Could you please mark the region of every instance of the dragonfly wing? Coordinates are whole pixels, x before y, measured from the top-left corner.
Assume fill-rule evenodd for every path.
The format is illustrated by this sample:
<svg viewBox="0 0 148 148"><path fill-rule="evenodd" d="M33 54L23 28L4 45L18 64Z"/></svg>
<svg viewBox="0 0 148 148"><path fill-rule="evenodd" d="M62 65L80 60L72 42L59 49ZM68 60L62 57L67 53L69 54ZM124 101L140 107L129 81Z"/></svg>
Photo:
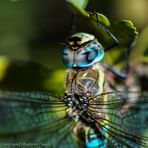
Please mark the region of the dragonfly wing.
<svg viewBox="0 0 148 148"><path fill-rule="evenodd" d="M62 143L64 139L65 140L65 145L70 146L76 144L74 137L72 134L72 130L75 125L75 123L70 119L69 119L66 111L66 107L60 98L56 96L44 93L38 92L29 92L23 93L9 92L5 92L1 91L0 94L0 136L1 142L20 142L26 144L34 144L35 146L40 145L50 147L60 147L60 143ZM67 141L71 140L71 145L70 144L70 142L66 142Z"/></svg>
<svg viewBox="0 0 148 148"><path fill-rule="evenodd" d="M108 92L110 93L105 93L101 95L94 98L90 99L89 109L92 116L94 116L97 127L101 127L101 131L102 133L108 140L109 145L113 145L113 147L140 147L138 146L148 147L148 93L132 92ZM106 98L104 102L102 98Z"/></svg>

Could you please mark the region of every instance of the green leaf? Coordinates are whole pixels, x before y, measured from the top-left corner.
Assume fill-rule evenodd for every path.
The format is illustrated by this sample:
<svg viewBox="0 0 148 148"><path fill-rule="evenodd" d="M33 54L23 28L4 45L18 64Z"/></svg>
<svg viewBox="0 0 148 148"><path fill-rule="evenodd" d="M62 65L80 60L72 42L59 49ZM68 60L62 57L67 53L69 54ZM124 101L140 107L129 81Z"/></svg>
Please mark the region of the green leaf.
<svg viewBox="0 0 148 148"><path fill-rule="evenodd" d="M104 28L102 28L103 25L106 29L107 28L110 26L110 22L106 16L102 14L98 13L90 13L89 18L86 20L88 25L93 30L94 34L99 41L103 46L104 48L108 47L108 44L113 42L111 37L109 35Z"/></svg>
<svg viewBox="0 0 148 148"><path fill-rule="evenodd" d="M114 34L117 39L118 39L119 43L120 46L126 48L124 47L129 47L134 43L138 36L138 33L132 22L129 20L120 20L122 21L118 21L114 23L114 24L109 27L111 28L109 28L112 33Z"/></svg>
<svg viewBox="0 0 148 148"><path fill-rule="evenodd" d="M106 16L100 13L93 13L91 14L90 12L91 16L90 14L90 19L94 20L95 22L99 21L97 22L100 23L106 27L109 27L110 26L110 22Z"/></svg>
<svg viewBox="0 0 148 148"><path fill-rule="evenodd" d="M116 64L120 62L125 62L124 58L125 52L125 48L131 48L135 43L137 39L138 35L138 33L132 22L129 20L120 20L122 21L118 21L114 23L108 28L111 32L117 39L119 41L119 45L115 47L114 48L111 52L110 50L108 57L109 56L111 57L112 65ZM111 43L111 42L109 43L109 41L106 45L107 47L107 44L112 44ZM133 49L132 50L133 52Z"/></svg>
<svg viewBox="0 0 148 148"><path fill-rule="evenodd" d="M89 0L67 0L67 2L72 3L76 6L78 6L84 8L87 6Z"/></svg>
<svg viewBox="0 0 148 148"><path fill-rule="evenodd" d="M85 9L89 1L90 0L66 0L73 12L80 15L87 17L88 17L88 14L86 10Z"/></svg>

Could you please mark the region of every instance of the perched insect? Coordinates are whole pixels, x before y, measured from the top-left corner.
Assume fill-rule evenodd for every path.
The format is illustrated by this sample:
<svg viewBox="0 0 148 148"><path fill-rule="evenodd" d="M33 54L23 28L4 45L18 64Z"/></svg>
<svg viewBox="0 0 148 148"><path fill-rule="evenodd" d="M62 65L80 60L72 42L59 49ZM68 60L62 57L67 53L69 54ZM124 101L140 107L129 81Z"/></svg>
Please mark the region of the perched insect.
<svg viewBox="0 0 148 148"><path fill-rule="evenodd" d="M122 91L108 92L104 89L105 77L104 68L106 68L121 78L126 78L126 74L120 72L100 62L105 55L105 51L102 46L93 35L85 33L76 33L69 38L66 46L63 51L63 62L69 69L66 76L65 85L65 92L63 97L59 97L55 95L39 92L28 92L24 93L8 92L0 91L0 145L8 147L17 146L45 147L64 148L73 148L82 147L91 148L98 147L102 148L111 147L118 147L116 148L125 147L148 147L147 122L148 116L147 112L148 106L148 93Z"/></svg>
<svg viewBox="0 0 148 148"><path fill-rule="evenodd" d="M69 68L71 68L67 73L65 85L65 91L64 100L69 108L69 113L76 121L80 119L84 125L82 126L86 132L84 132L87 138L84 138L84 142L86 147L106 147L106 136L109 137L109 134L106 133L109 129L109 116L106 112L109 114L108 109L110 105L105 102L112 101L111 98L112 93L109 93L102 95L105 91L104 88L104 84L105 80L104 73L101 67L105 65L100 62L104 56L105 52L102 46L93 35L85 33L77 33L69 37L67 47L63 51L63 60L65 65ZM118 115L123 113L122 112L127 112L128 106L137 101L136 97L133 97L134 93L121 92L121 96L125 94L126 101L132 100L131 103L126 103L126 109L124 109L124 105L120 109L120 111L118 111ZM126 77L126 75L108 66L104 66L112 72L118 76L124 78ZM115 99L120 93L116 91L116 95ZM88 130L88 126L91 128ZM127 98L132 98L128 100ZM87 125L86 128L85 129L85 125ZM95 102L101 102L100 103ZM97 107L98 104L98 109ZM78 129L79 132L79 128Z"/></svg>

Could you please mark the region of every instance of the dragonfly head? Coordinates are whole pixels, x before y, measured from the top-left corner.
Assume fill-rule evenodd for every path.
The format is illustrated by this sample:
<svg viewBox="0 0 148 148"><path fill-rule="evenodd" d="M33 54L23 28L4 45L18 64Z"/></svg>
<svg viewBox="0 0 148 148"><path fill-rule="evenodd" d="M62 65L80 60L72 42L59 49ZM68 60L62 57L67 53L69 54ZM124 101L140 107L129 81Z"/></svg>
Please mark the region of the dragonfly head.
<svg viewBox="0 0 148 148"><path fill-rule="evenodd" d="M101 60L104 56L104 51L102 46L93 35L85 33L77 33L68 38L67 45L63 50L62 56L63 58L63 62L66 67L71 68L87 68L92 66L97 62Z"/></svg>

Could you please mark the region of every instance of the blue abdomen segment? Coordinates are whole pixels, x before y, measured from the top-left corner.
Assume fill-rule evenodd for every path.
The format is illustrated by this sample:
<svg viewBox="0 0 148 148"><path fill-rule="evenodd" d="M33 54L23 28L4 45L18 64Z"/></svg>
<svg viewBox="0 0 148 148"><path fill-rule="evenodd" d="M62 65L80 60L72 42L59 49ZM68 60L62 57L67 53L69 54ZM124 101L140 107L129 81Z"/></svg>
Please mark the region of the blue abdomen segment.
<svg viewBox="0 0 148 148"><path fill-rule="evenodd" d="M99 138L92 128L89 128L86 139L85 144L86 148L107 148L105 141L105 140L101 134ZM106 132L105 130L104 132Z"/></svg>
<svg viewBox="0 0 148 148"><path fill-rule="evenodd" d="M87 140L86 144L86 148L107 148L105 143L103 142L105 141L99 138L95 138L97 139L94 139L89 142Z"/></svg>

